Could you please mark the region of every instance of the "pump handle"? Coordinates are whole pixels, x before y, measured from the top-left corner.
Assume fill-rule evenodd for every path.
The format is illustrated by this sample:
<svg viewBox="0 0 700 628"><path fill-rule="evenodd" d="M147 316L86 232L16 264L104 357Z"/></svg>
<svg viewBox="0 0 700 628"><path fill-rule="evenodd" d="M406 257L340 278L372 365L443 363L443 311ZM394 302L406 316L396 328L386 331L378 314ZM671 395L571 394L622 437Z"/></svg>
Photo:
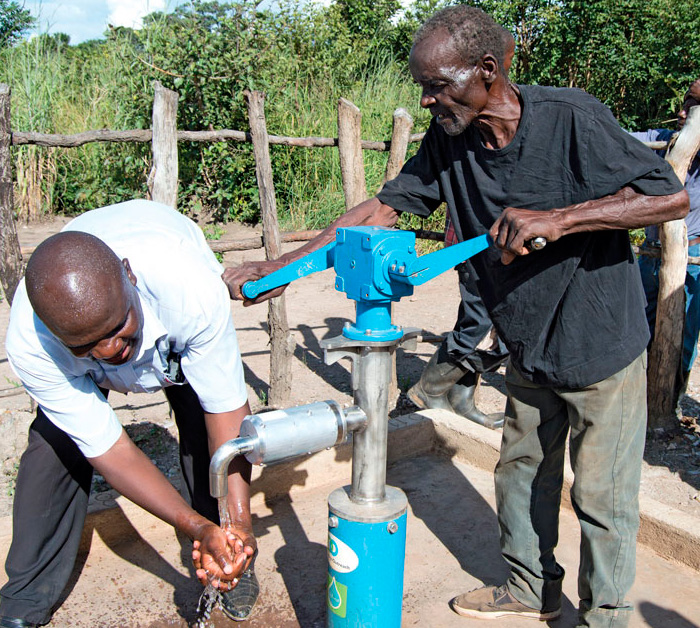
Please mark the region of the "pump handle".
<svg viewBox="0 0 700 628"><path fill-rule="evenodd" d="M247 282L243 285L241 290L244 297L252 300L262 293L287 284L297 279L332 267L334 263L334 250L336 245L335 241L281 268L258 280Z"/></svg>

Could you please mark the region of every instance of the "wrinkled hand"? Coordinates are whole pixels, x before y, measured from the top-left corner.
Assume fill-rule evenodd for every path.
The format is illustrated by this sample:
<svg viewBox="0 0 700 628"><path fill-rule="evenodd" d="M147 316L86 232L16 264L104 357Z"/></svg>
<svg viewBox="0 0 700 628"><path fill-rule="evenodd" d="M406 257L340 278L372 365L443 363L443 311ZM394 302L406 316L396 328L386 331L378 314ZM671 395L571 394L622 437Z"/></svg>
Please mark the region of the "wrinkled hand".
<svg viewBox="0 0 700 628"><path fill-rule="evenodd" d="M210 523L202 527L199 533L193 542L192 558L198 580L205 586L209 584L223 591L233 589L236 585L240 576L249 566L256 549L256 543L251 534L230 528L225 531L217 525Z"/></svg>
<svg viewBox="0 0 700 628"><path fill-rule="evenodd" d="M495 244L502 251L501 262L506 265L512 262L515 257L529 254L531 250L528 246L529 242L538 237L543 237L549 242L559 239L563 234L558 224L556 210L544 211L521 209L509 207L505 209L490 229L489 233Z"/></svg>
<svg viewBox="0 0 700 628"><path fill-rule="evenodd" d="M244 306L248 306L259 303L280 295L287 286L282 286L261 294L254 299L247 299L242 293L242 286L249 281L254 281L266 276L284 266L284 264L276 261L265 261L263 262L248 262L235 267L230 267L225 269L222 275L222 279L228 288L231 299L244 301Z"/></svg>

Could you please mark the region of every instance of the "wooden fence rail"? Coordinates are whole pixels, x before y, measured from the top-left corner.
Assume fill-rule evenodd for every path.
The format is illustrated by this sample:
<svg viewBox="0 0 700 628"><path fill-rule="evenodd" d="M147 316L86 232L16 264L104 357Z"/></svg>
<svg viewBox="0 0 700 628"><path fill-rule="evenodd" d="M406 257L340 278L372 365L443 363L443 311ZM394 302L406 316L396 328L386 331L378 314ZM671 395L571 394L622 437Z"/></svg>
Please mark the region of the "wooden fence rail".
<svg viewBox="0 0 700 628"><path fill-rule="evenodd" d="M244 142L253 143L261 202L262 236L235 241L210 241L210 247L218 252L265 247L268 259L279 255L281 243L310 239L320 232L314 231L279 234L270 162L269 145L311 148L338 147L346 206L350 208L367 197L362 150L390 151L382 185L396 175L403 164L409 143L422 141L425 133L411 134L413 120L404 109L396 109L393 117L394 125L391 141L369 141L360 139L360 110L348 101L340 98L338 109L338 138L268 135L264 114L264 96L256 91L247 94L250 131L227 130L197 131L176 130L177 95L156 82L152 129L117 131L105 129L67 135L11 131L10 88L0 83L0 280L7 299L10 303L23 272L23 256L32 253L31 247L20 248L13 214L11 146L78 147L93 142L131 142L152 143L153 158L148 183L150 198L176 207L177 191L177 142ZM682 221L662 227L662 268L657 321L663 321L650 355L649 404L651 427L666 424L670 417L675 417L671 402L680 355L680 336L683 325L682 295L687 254ZM283 301L275 300L275 313L270 315L270 334L275 348L271 353L270 402L284 406L291 386L291 363L290 338ZM668 156L681 180L690 163L683 165L688 149L696 139L700 143L700 123L685 124L683 135L684 156L676 158L676 146ZM444 240L444 233L415 230L418 238ZM663 149L668 145L664 142L648 142L651 149ZM689 263L700 263L700 259L690 258Z"/></svg>
<svg viewBox="0 0 700 628"><path fill-rule="evenodd" d="M95 142L106 142L117 143L121 142L148 143L152 141L153 133L151 129L115 131L105 129L66 135L16 131L11 133L11 142L12 146L33 145L45 147L59 147L72 148ZM221 142L234 141L252 143L250 132L233 130L193 131L178 130L176 134L177 141L202 142ZM313 148L338 147L338 138L312 137L292 137L268 135L269 144L296 147ZM384 152L391 149L391 141L379 141L361 140L361 149ZM426 133L419 133L409 135L409 142L420 142ZM661 149L666 143L658 143Z"/></svg>

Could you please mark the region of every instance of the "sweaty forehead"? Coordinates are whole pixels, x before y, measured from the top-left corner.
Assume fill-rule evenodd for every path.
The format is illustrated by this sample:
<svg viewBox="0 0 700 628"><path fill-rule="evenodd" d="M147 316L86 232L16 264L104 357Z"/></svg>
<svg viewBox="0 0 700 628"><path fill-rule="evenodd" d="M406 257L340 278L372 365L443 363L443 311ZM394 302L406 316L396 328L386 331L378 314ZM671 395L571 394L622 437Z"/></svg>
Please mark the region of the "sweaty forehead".
<svg viewBox="0 0 700 628"><path fill-rule="evenodd" d="M454 45L453 39L447 31L442 30L435 32L418 42L413 46L409 60L409 64L413 77L418 80L438 77L453 72L457 68L464 65Z"/></svg>

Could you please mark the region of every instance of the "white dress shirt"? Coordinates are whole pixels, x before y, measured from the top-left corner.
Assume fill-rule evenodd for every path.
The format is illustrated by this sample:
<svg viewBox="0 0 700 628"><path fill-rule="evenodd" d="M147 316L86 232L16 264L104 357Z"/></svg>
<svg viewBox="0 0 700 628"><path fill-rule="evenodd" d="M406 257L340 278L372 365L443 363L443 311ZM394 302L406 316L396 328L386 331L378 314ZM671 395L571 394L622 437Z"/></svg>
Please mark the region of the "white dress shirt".
<svg viewBox="0 0 700 628"><path fill-rule="evenodd" d="M172 351L180 355L182 371L208 414L237 410L247 401L247 395L228 291L220 276L223 270L194 222L167 206L144 200L135 200L87 212L66 225L63 230L87 232L100 238L122 259L127 258L137 280L136 289L143 311L143 338L136 355L126 364L115 366L99 362L90 357L77 358L48 330L33 312L23 280L18 287L13 301L6 341L9 362L29 393L53 423L68 434L87 457L99 456L107 451L121 435L121 424L97 386L121 392L154 392L172 384L167 375L167 357Z"/></svg>

